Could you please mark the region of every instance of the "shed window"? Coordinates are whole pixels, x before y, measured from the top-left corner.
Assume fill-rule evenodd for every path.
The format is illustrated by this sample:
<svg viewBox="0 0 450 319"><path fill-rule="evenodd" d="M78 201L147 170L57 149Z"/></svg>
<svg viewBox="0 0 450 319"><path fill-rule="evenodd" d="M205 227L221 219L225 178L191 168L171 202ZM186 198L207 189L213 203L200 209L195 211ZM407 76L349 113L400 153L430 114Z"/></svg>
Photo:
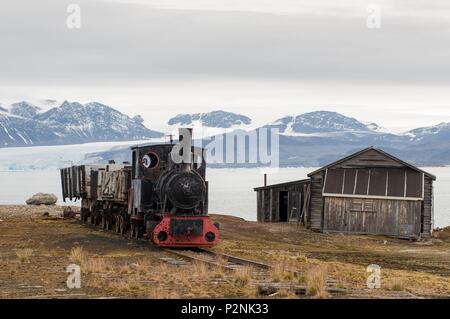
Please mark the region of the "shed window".
<svg viewBox="0 0 450 319"><path fill-rule="evenodd" d="M348 170L345 170L344 183L344 188L343 193L346 194L353 194L355 189L355 179L357 170L350 169L346 169Z"/></svg>
<svg viewBox="0 0 450 319"><path fill-rule="evenodd" d="M405 170L401 169L390 169L388 172L388 185L387 194L388 196L397 197L403 197L405 193Z"/></svg>
<svg viewBox="0 0 450 319"><path fill-rule="evenodd" d="M378 196L386 196L386 190L387 184L386 186L387 178L387 170L385 169L372 169L371 171L370 178L369 191L369 195Z"/></svg>
<svg viewBox="0 0 450 319"><path fill-rule="evenodd" d="M410 170L406 170L406 197L422 197L423 183L423 176L421 173L414 171Z"/></svg>
<svg viewBox="0 0 450 319"><path fill-rule="evenodd" d="M357 170L356 181L356 186L354 194L359 195L367 195L368 184L369 178L369 170L367 169L359 169Z"/></svg>
<svg viewBox="0 0 450 319"><path fill-rule="evenodd" d="M326 176L326 182L324 190L325 193L342 194L344 175L344 169L331 169L327 171Z"/></svg>
<svg viewBox="0 0 450 319"><path fill-rule="evenodd" d="M423 173L407 168L402 169L396 168L372 168L370 169L338 168L336 169L328 169L326 175L323 191L324 195L343 196L350 196L354 195L368 197L390 197L401 198L420 199L423 195Z"/></svg>

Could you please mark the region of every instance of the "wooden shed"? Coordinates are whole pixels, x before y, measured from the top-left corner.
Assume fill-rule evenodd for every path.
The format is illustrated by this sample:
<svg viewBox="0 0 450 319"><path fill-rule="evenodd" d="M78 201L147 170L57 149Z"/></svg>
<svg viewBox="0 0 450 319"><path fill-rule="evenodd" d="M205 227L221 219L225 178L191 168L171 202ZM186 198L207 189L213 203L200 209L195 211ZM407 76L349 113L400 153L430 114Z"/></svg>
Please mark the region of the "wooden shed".
<svg viewBox="0 0 450 319"><path fill-rule="evenodd" d="M301 219L310 228L317 231L374 234L380 234L399 237L414 238L430 236L433 228L433 182L436 177L379 149L371 147L362 150L308 174L309 180L298 181L302 184L308 184L309 191L304 193L303 202L307 203ZM258 220L265 221L279 221L275 210L272 216L262 218L260 206L276 202L279 185L273 185L255 189L258 193ZM269 200L263 196L270 196Z"/></svg>
<svg viewBox="0 0 450 319"><path fill-rule="evenodd" d="M257 220L261 222L275 222L298 221L306 221L306 216L309 209L309 202L310 180L308 179L260 187L254 189L257 193Z"/></svg>

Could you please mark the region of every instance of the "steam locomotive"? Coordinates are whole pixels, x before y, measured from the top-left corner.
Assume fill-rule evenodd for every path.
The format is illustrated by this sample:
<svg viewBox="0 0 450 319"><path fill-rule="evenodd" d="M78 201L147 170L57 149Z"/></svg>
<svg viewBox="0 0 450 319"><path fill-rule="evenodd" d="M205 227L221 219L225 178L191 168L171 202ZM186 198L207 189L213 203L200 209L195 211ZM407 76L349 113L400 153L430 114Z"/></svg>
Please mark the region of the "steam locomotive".
<svg viewBox="0 0 450 319"><path fill-rule="evenodd" d="M101 226L105 230L114 229L117 233L126 234L136 238L142 237L150 240L158 246L171 247L211 247L217 244L219 224L213 224L208 214L208 183L205 179L206 167L203 149L192 146L192 129L179 129L179 143L138 146L132 147L132 163L126 162L118 164L112 161L104 165L83 165L60 169L63 200L81 200L81 210L80 217L83 222Z"/></svg>

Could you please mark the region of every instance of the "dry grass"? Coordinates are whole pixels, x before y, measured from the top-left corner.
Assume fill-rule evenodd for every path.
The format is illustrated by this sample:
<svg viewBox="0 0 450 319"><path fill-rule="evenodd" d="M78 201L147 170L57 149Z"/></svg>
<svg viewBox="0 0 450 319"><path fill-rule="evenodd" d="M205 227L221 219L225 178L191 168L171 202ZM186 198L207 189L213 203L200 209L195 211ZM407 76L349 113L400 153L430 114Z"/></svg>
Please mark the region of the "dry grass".
<svg viewBox="0 0 450 319"><path fill-rule="evenodd" d="M276 295L276 297L277 297L285 299L297 299L298 297L293 289L280 289Z"/></svg>
<svg viewBox="0 0 450 319"><path fill-rule="evenodd" d="M222 266L216 266L211 269L211 273L210 274L212 278L224 278L226 274L226 271L224 267Z"/></svg>
<svg viewBox="0 0 450 319"><path fill-rule="evenodd" d="M127 275L133 273L133 270L131 265L127 263L123 265L118 267L117 269L118 269L119 274L123 275Z"/></svg>
<svg viewBox="0 0 450 319"><path fill-rule="evenodd" d="M389 286L389 290L396 291L405 291L405 286L404 281L399 278L394 278Z"/></svg>
<svg viewBox="0 0 450 319"><path fill-rule="evenodd" d="M192 267L192 275L199 278L205 278L209 276L210 275L210 271L208 265L205 263L197 260L193 262Z"/></svg>
<svg viewBox="0 0 450 319"><path fill-rule="evenodd" d="M180 296L176 291L172 290L164 289L159 286L156 287L148 292L147 297L151 298L152 299L169 299L180 298Z"/></svg>
<svg viewBox="0 0 450 319"><path fill-rule="evenodd" d="M305 279L306 287L306 291L308 295L318 298L327 298L328 294L326 287L327 271L326 267L322 265L318 265L310 268L306 273Z"/></svg>
<svg viewBox="0 0 450 319"><path fill-rule="evenodd" d="M276 262L273 266L271 273L271 277L273 282L288 281L292 280L294 279L293 268L290 261L286 259L281 259Z"/></svg>
<svg viewBox="0 0 450 319"><path fill-rule="evenodd" d="M107 272L113 270L113 267L111 261L105 258L100 258L96 257L98 258L90 258L85 261L82 268L82 272L87 273L102 273Z"/></svg>
<svg viewBox="0 0 450 319"><path fill-rule="evenodd" d="M158 272L161 270L154 270L155 265L151 263L148 259L142 258L136 263L138 264L133 265L133 269L134 268L137 270L138 274L142 276L146 276L152 273Z"/></svg>
<svg viewBox="0 0 450 319"><path fill-rule="evenodd" d="M19 259L20 262L22 263L29 262L30 259L33 254L33 250L29 248L21 248L23 249L18 249L16 250L16 254Z"/></svg>
<svg viewBox="0 0 450 319"><path fill-rule="evenodd" d="M10 276L11 276L15 275L18 271L18 264L15 262L10 262L6 265L5 269L7 269L7 272L8 270Z"/></svg>
<svg viewBox="0 0 450 319"><path fill-rule="evenodd" d="M82 265L88 260L88 256L87 252L84 251L83 247L79 246L78 246L71 248L70 257L71 261L81 266Z"/></svg>
<svg viewBox="0 0 450 319"><path fill-rule="evenodd" d="M246 266L238 268L233 275L235 283L240 287L246 286L251 280L252 278L253 268L249 266Z"/></svg>

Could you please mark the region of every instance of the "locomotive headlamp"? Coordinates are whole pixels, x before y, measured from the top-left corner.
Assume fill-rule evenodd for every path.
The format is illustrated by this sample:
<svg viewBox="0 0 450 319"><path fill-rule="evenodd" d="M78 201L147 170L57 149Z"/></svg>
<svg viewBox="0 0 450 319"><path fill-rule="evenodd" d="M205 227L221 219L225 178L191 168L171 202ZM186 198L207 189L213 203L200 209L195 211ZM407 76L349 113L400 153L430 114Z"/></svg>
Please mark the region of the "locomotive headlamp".
<svg viewBox="0 0 450 319"><path fill-rule="evenodd" d="M167 240L168 235L167 234L165 231L160 231L157 236L158 240L162 242L165 242L163 241Z"/></svg>
<svg viewBox="0 0 450 319"><path fill-rule="evenodd" d="M159 163L159 159L158 155L152 152L150 152L143 156L141 161L143 166L146 168L152 168L157 167Z"/></svg>
<svg viewBox="0 0 450 319"><path fill-rule="evenodd" d="M209 242L213 242L215 239L215 234L212 232L207 232L205 235L205 239Z"/></svg>

